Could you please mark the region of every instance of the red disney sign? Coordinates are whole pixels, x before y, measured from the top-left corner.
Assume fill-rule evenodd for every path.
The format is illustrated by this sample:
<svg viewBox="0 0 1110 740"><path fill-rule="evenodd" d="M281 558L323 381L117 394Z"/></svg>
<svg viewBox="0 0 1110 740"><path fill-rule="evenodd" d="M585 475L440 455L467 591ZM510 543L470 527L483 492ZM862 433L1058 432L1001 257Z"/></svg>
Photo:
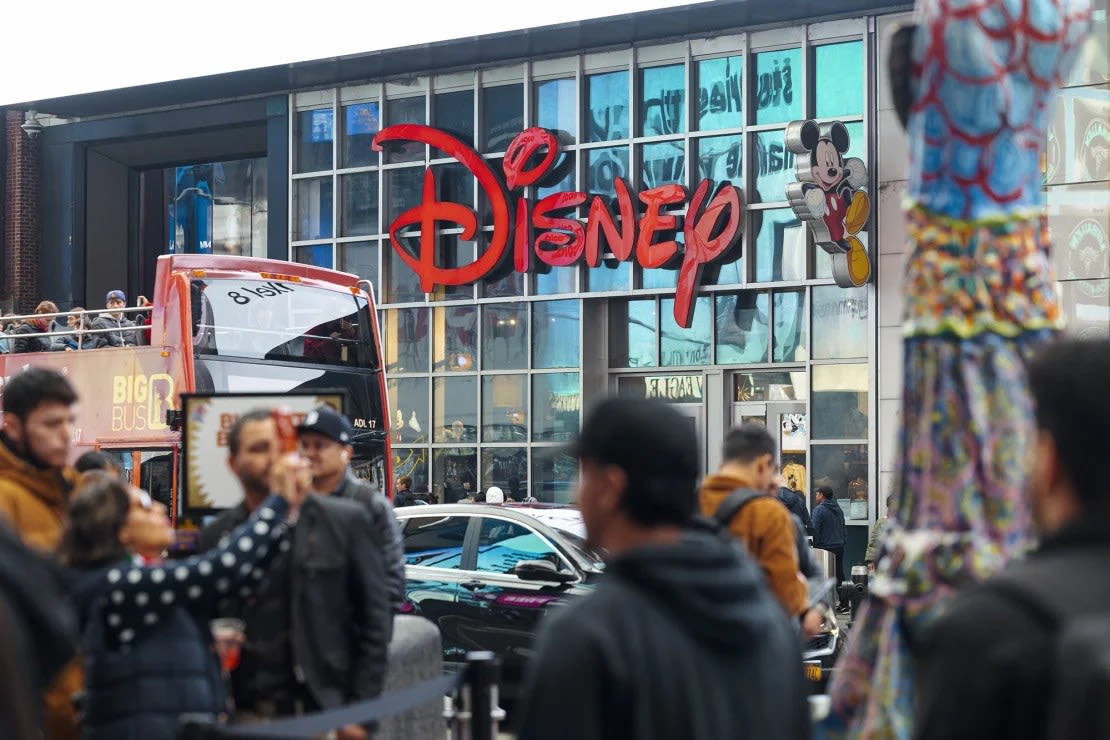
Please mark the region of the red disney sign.
<svg viewBox="0 0 1110 740"><path fill-rule="evenodd" d="M427 144L462 164L476 179L491 207L493 232L488 247L473 263L457 267L441 267L436 260L435 226L446 222L463 229L462 240L475 240L479 226L477 213L467 205L439 200L433 170L425 170L421 204L401 214L388 228L393 249L419 275L422 291L431 292L435 285L463 285L510 271L529 272L533 257L552 267L572 265L584 258L587 265L596 268L609 253L619 262L634 258L643 268L679 268L674 311L678 326L690 327L694 300L705 267L738 258L744 205L742 190L726 182L714 189L712 180L701 180L690 197L683 185L663 185L639 193L640 213L627 182L615 179L615 211L606 197L582 192L558 192L534 202L522 194L523 188L544 182L560 159L557 134L542 128L531 128L519 133L508 148L503 162L504 185L476 151L447 132L417 124L399 124L380 131L373 140L377 150L385 143L407 141ZM401 231L414 226L422 231L415 254L401 242ZM686 217L667 212L667 208L685 203L689 197ZM573 210L589 202L585 224L572 215ZM684 236L685 248L674 238L680 229Z"/></svg>

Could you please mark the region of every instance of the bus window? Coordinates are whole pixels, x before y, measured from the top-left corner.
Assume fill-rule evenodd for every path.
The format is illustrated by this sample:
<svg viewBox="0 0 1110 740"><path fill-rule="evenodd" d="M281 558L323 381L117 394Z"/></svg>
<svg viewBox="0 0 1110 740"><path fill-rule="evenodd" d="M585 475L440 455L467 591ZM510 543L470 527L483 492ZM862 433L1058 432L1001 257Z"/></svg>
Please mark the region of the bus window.
<svg viewBox="0 0 1110 740"><path fill-rule="evenodd" d="M167 512L172 512L173 454L171 450L142 450L140 454L140 467L139 486L148 492L152 499L165 505Z"/></svg>
<svg viewBox="0 0 1110 740"><path fill-rule="evenodd" d="M370 313L365 299L346 290L334 290L275 280L221 278L211 279L193 281L191 290L194 343L199 354L250 359L259 359L361 368L378 368L378 359L372 334Z"/></svg>

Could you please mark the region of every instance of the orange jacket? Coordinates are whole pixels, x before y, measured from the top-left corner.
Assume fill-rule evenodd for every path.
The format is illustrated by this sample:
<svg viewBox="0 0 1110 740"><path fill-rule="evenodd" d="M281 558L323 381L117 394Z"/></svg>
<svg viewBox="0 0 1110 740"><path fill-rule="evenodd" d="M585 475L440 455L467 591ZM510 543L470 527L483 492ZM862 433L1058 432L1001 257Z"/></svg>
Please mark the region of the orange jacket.
<svg viewBox="0 0 1110 740"><path fill-rule="evenodd" d="M53 554L61 537L67 504L68 492L75 480L74 471L67 469L63 472L38 468L14 452L5 441L0 440L0 518L5 519L20 536L24 543L43 552ZM80 659L76 658L61 671L45 694L45 740L74 740L78 735L78 716L71 697L83 688L83 674Z"/></svg>
<svg viewBox="0 0 1110 740"><path fill-rule="evenodd" d="M789 615L798 616L808 607L808 587L800 575L795 538L795 526L789 511L776 497L764 496L749 502L732 520L729 527L732 534L743 541L751 554L759 562L769 586ZM702 514L711 517L727 497L737 488L750 487L746 481L732 476L710 475L703 482L699 497Z"/></svg>

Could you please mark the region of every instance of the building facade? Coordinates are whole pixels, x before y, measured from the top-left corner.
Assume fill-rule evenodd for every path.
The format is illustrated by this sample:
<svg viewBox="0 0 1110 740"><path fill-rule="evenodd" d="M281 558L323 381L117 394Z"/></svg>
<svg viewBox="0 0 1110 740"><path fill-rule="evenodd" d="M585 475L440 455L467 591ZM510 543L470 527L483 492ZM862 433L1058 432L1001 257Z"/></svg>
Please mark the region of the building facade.
<svg viewBox="0 0 1110 740"><path fill-rule="evenodd" d="M66 269L39 275L39 291L63 305L88 304L117 284L124 264L128 291L142 292L157 254L181 250L263 255L355 272L372 283L378 299L389 385L395 472L444 500L498 485L511 497L568 502L577 465L562 452L588 404L607 394L662 398L679 408L703 441L705 469L715 468L726 429L749 419L767 424L781 444L783 470L790 484L810 497L821 482L833 486L849 520L849 560L857 560L892 481L901 387L900 292L906 248L901 210L908 151L887 91L884 42L891 26L908 18L905 6L842 2L822 17L796 3L719 3L714 19L698 6L443 45L272 75L247 73L155 86L142 94L104 93L33 104L56 118L40 140L43 226L39 245L8 237L8 260L33 246ZM1106 19L1100 2L1094 39L1062 98L1045 160L1046 194L1066 312L1076 330L1092 335L1110 332L1108 220ZM819 159L787 134L791 123L842 124L847 137L834 158L853 163L871 205L854 236L869 254L870 278L843 288L829 255L789 199L788 186ZM603 248L600 261L558 251L575 237L568 218L584 224L595 218L587 195L617 209L622 189L639 202L640 235L649 207L642 195L685 188L655 215L680 217L645 246L675 241L678 257L657 263ZM688 321L681 279L689 201L703 180L732 183L743 195L738 247L698 272ZM466 284L423 284L419 272L467 270L505 238L498 209L518 209L525 204L511 238L522 269L492 269ZM504 181L508 170L522 183L535 159L520 158L513 140L533 126L557 133L560 151L546 178L518 187ZM459 156L411 138L374 145L377 134L410 123L450 134L494 175L482 181ZM432 201L463 205L477 214L472 232L460 218L425 217ZM23 191L8 167L7 234L23 222L12 195ZM8 160L22 151L11 142L23 134L8 126ZM538 234L548 234L548 253L531 250Z"/></svg>

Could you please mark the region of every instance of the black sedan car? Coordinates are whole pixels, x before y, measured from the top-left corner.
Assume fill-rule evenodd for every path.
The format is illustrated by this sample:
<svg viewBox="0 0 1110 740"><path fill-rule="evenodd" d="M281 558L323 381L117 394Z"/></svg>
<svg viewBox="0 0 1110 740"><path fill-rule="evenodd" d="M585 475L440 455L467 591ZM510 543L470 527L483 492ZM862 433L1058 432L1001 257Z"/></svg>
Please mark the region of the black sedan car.
<svg viewBox="0 0 1110 740"><path fill-rule="evenodd" d="M428 618L440 628L446 662L462 662L469 651L492 650L502 661L502 693L511 698L518 691L540 617L572 597L590 590L603 570L601 555L587 546L581 516L575 508L538 504L450 504L406 507L396 510L404 539L407 585L403 611Z"/></svg>

